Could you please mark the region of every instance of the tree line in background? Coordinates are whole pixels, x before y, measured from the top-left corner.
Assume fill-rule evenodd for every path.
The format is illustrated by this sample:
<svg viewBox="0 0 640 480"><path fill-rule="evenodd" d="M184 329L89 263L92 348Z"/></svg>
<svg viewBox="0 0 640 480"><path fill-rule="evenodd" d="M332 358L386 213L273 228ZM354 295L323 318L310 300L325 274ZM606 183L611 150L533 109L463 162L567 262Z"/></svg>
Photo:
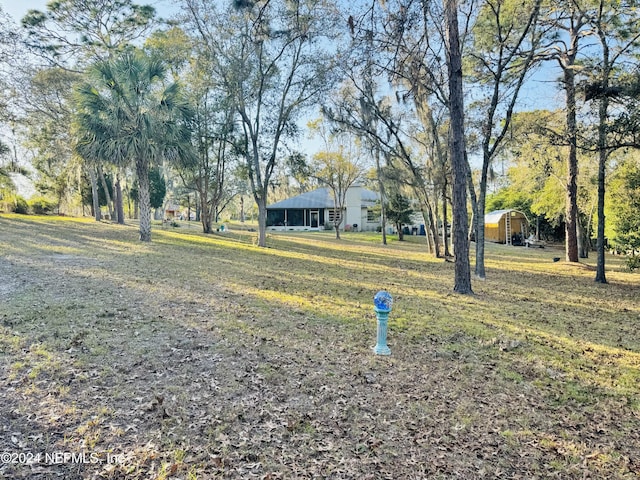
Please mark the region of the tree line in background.
<svg viewBox="0 0 640 480"><path fill-rule="evenodd" d="M169 20L159 18L154 8L125 0L62 0L48 4L46 11L30 11L17 26L4 12L0 17L0 121L4 127L0 151L0 202L4 210L26 211L29 206L15 193L17 173L33 177L40 196L31 201L33 211L69 211L76 205L86 206L99 221L104 207L110 219L124 224L126 214L140 218L140 240L150 241L152 210L166 207L165 190L172 202L185 201L196 213L205 233L212 232L222 212L234 204L241 220L255 204L259 246L266 245L266 206L273 201L324 184L331 188L338 208L348 186L362 181L380 193L384 241L386 220L401 228L413 210L423 215L428 251L439 257L455 256L455 292L472 293L468 240L475 240L475 276L484 279L484 212L500 208L516 208L535 221L536 233L564 239L567 261L576 262L595 248L597 259L596 281L606 283L604 251L609 247L625 252L640 250L639 195L640 172L638 99L640 95L638 61L640 29L636 2L565 0L559 2L498 0L426 2L422 0L362 0L347 4L330 0L181 0L179 12ZM531 76L544 74L558 93L557 109L530 111L519 108L523 94L536 96Z"/></svg>

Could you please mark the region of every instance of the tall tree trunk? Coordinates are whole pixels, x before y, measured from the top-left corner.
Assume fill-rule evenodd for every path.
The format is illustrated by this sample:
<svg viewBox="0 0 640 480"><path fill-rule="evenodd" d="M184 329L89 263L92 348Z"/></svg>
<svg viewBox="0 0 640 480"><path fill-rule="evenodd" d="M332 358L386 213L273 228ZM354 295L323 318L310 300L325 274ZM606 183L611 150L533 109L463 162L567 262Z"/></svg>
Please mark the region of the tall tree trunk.
<svg viewBox="0 0 640 480"><path fill-rule="evenodd" d="M455 218L453 237L455 256L454 292L465 294L473 294L471 286L471 276L469 254L468 225L467 198L468 164L465 156L464 113L462 75L462 62L459 39L458 20L458 9L457 0L445 0L444 6L446 22L447 58L451 125L450 156L452 164L453 182L453 214Z"/></svg>
<svg viewBox="0 0 640 480"><path fill-rule="evenodd" d="M201 200L200 215L200 221L202 225L203 229L203 233L209 234L212 233L212 218L213 216L210 211L209 206L203 196L200 196Z"/></svg>
<svg viewBox="0 0 640 480"><path fill-rule="evenodd" d="M577 187L578 166L577 153L577 129L576 106L575 76L572 68L564 68L564 79L566 95L566 104L567 110L566 114L567 134L569 142L569 152L567 162L568 172L567 176L566 197L566 217L565 221L566 241L566 260L569 262L578 262L577 219L578 214L577 199L578 192Z"/></svg>
<svg viewBox="0 0 640 480"><path fill-rule="evenodd" d="M117 190L118 186L118 182L117 171L112 180L112 186L111 197L113 201L113 215L111 219L113 222L120 223L119 215L120 209L120 205L118 204L119 198Z"/></svg>
<svg viewBox="0 0 640 480"><path fill-rule="evenodd" d="M452 251L452 255L455 256L455 246L453 242L453 237L455 229L456 218L452 211L451 228L451 232L450 236ZM453 210L453 204L452 206L452 210Z"/></svg>
<svg viewBox="0 0 640 480"><path fill-rule="evenodd" d="M433 247L433 243L429 231L429 225L428 227L429 219L429 214L424 202L420 200L420 211L422 215L424 224L425 232L425 237L427 250L430 254L434 254Z"/></svg>
<svg viewBox="0 0 640 480"><path fill-rule="evenodd" d="M131 207L131 201L130 190L129 186L125 183L125 188L123 194L125 196L127 203L127 212L129 219L133 218L133 213Z"/></svg>
<svg viewBox="0 0 640 480"><path fill-rule="evenodd" d="M340 213L335 217L334 224L334 228L336 236L336 239L339 240L341 239L340 232L340 226L342 222L342 214ZM336 207L334 212L338 212L339 211Z"/></svg>
<svg viewBox="0 0 640 480"><path fill-rule="evenodd" d="M266 222L267 218L266 201L264 197L256 197L256 201L258 208L258 247L266 247Z"/></svg>
<svg viewBox="0 0 640 480"><path fill-rule="evenodd" d="M477 209L474 214L475 216L476 231L475 235L476 251L476 257L475 274L478 279L484 280L486 279L486 275L484 263L485 245L485 222L484 215L486 199L486 178L483 183L481 179L480 192L477 204Z"/></svg>
<svg viewBox="0 0 640 480"><path fill-rule="evenodd" d="M598 178L597 183L598 187L597 210L598 221L597 230L596 256L597 260L596 265L596 273L595 282L604 284L608 283L606 278L605 269L605 202L606 186L605 181L606 169L606 165L609 153L607 138L607 127L609 100L607 93L609 86L609 79L613 66L611 61L608 41L607 36L600 23L603 19L599 19L597 30L602 49L601 82L602 94L599 99L598 147Z"/></svg>
<svg viewBox="0 0 640 480"><path fill-rule="evenodd" d="M120 178L120 174L116 172L116 180L115 184L116 200L117 216L117 220L118 224L124 225L125 223L124 212L123 197Z"/></svg>
<svg viewBox="0 0 640 480"><path fill-rule="evenodd" d="M468 232L470 239L472 235L477 242L478 221L477 220L478 202L477 198L471 170L468 160L466 152L465 153L465 165L467 176L468 191L470 196L472 217L471 220L471 227ZM453 199L452 202L453 205Z"/></svg>
<svg viewBox="0 0 640 480"><path fill-rule="evenodd" d="M442 194L442 199L443 221L443 232L444 252L445 258L451 256L449 245L449 237L447 229L447 221L448 213L447 208L448 204L447 197L447 189L448 183L445 176L443 177Z"/></svg>
<svg viewBox="0 0 640 480"><path fill-rule="evenodd" d="M438 126L433 115L432 109L428 108L425 117L431 131L435 148L435 152L438 163L441 169L442 177L443 214L444 215L443 224L444 231L443 236L445 259L449 254L449 250L448 241L446 237L446 226L447 216L446 201L447 179L446 166L447 160L441 144ZM435 194L435 208L436 212L435 216L436 244L436 257L440 259L440 253L439 236L437 232L438 204L437 194Z"/></svg>
<svg viewBox="0 0 640 480"><path fill-rule="evenodd" d="M609 101L605 94L601 96L599 108L598 143L598 178L597 182L598 186L597 214L598 216L596 253L597 261L595 282L604 284L608 283L606 278L605 267L605 184L606 164L608 156L607 145L607 113ZM603 80L603 92L608 88L608 71L606 76Z"/></svg>
<svg viewBox="0 0 640 480"><path fill-rule="evenodd" d="M149 170L148 164L145 160L138 159L136 162L136 169L138 178L139 190L139 198L140 228L139 226L140 241L145 242L151 242L151 214L150 193Z"/></svg>
<svg viewBox="0 0 640 480"><path fill-rule="evenodd" d="M420 209L423 216L426 242L428 251L437 258L440 258L439 243L439 238L437 234L437 228L430 201L429 200L429 189L425 183L425 179L420 172L409 158L405 161L412 174L413 189L420 203Z"/></svg>
<svg viewBox="0 0 640 480"><path fill-rule="evenodd" d="M433 212L433 210L430 203L427 198L426 203L429 224L428 229L425 233L430 236L433 243L434 255L437 258L441 258L439 237L438 233L437 224L437 219Z"/></svg>
<svg viewBox="0 0 640 480"><path fill-rule="evenodd" d="M203 233L208 234L212 233L213 218L215 214L209 201L209 194L210 186L208 177L209 173L208 168L202 175L202 172L196 182L197 191L198 193L199 215L197 219L201 224L203 229Z"/></svg>
<svg viewBox="0 0 640 480"><path fill-rule="evenodd" d="M589 258L589 234L588 229L584 227L585 220L584 215L579 214L577 220L577 236L578 244L579 258Z"/></svg>
<svg viewBox="0 0 640 480"><path fill-rule="evenodd" d="M434 219L435 223L434 227L435 231L435 234L438 239L438 252L437 259L442 257L440 250L440 227L437 226L439 222L443 224L445 223L440 221L439 200L437 193L434 192ZM438 188L434 183L434 190Z"/></svg>
<svg viewBox="0 0 640 480"><path fill-rule="evenodd" d="M377 177L379 188L380 194L381 216L382 245L387 245L386 226L386 209L385 205L386 201L386 197L384 184L382 176L382 172L380 162L380 150L377 144L374 148L375 152L376 168Z"/></svg>
<svg viewBox="0 0 640 480"><path fill-rule="evenodd" d="M92 194L92 200L93 212L96 221L101 221L101 213L99 201L99 191L98 187L97 180L96 170L94 166L90 165L88 169L91 184Z"/></svg>
<svg viewBox="0 0 640 480"><path fill-rule="evenodd" d="M105 179L104 172L100 164L99 166L98 164L97 169L102 185L105 195L107 203L107 207L110 215L110 220L113 221L115 216L113 205L109 189Z"/></svg>

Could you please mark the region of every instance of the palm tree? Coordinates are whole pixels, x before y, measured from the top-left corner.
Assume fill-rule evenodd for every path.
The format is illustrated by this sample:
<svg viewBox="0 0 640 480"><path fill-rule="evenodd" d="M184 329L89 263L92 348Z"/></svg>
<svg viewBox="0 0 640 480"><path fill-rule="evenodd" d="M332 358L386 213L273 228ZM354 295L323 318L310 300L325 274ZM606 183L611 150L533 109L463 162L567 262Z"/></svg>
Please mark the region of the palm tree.
<svg viewBox="0 0 640 480"><path fill-rule="evenodd" d="M136 49L132 49L111 60L97 62L90 67L88 73L89 80L79 87L77 98L78 113L76 119L79 133L77 151L87 159L107 161L121 167L134 163L138 179L140 211L140 241L151 242L151 213L149 183L149 165L157 165L164 159L191 158L190 143L190 133L186 127L185 119L189 114L189 110L183 101L177 83L165 83L167 69L161 60Z"/></svg>

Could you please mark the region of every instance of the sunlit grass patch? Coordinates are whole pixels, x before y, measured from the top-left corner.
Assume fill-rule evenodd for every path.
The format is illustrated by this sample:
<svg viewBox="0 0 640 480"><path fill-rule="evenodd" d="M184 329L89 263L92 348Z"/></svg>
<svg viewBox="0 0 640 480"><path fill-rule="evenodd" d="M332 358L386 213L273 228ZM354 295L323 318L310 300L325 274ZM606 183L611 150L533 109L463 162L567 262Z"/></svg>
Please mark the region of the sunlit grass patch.
<svg viewBox="0 0 640 480"><path fill-rule="evenodd" d="M42 224L70 223L90 223L94 222L94 219L89 217L76 217L60 215L26 215L11 213L0 213L0 218L4 218L16 221L23 221L31 224L35 223Z"/></svg>

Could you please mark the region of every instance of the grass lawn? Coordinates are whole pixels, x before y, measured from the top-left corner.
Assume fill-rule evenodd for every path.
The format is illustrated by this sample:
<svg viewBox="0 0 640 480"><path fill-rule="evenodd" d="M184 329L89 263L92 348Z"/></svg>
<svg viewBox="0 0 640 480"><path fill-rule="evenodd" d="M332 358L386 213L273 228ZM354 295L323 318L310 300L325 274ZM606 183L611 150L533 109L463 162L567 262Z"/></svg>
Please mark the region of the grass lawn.
<svg viewBox="0 0 640 480"><path fill-rule="evenodd" d="M640 275L623 272L622 261L609 257L608 285L595 284L593 263L574 265L551 260L564 254L559 250L487 245L487 281L474 283L474 297L452 294L453 264L429 257L417 238L382 246L377 235L346 234L337 242L331 232L270 234L266 250L255 247L254 232L237 230L205 236L187 228L154 228L152 245L139 244L137 228L69 218L0 215L0 479L287 479L310 478L349 479L570 479L639 478L640 472ZM390 291L396 300L389 321L389 358L372 354L377 326L371 298L380 288Z"/></svg>

